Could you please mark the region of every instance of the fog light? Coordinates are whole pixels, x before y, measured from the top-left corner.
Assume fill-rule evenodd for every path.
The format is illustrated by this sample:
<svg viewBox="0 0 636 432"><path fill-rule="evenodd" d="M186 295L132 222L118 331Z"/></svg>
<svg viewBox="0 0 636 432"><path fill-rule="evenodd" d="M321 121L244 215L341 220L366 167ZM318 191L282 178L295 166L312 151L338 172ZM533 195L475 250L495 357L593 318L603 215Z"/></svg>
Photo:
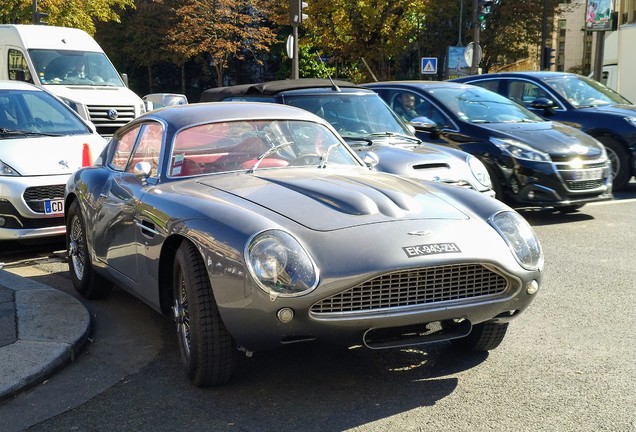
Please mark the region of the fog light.
<svg viewBox="0 0 636 432"><path fill-rule="evenodd" d="M537 281L536 280L532 280L532 281L528 283L527 288L527 294L533 295L534 294L538 291L539 287L539 285Z"/></svg>
<svg viewBox="0 0 636 432"><path fill-rule="evenodd" d="M279 320L283 323L287 323L291 321L292 320L294 316L294 312L292 309L288 308L282 308L277 312L277 316Z"/></svg>
<svg viewBox="0 0 636 432"><path fill-rule="evenodd" d="M6 222L5 218L4 217L0 217L0 227L4 226Z"/></svg>
<svg viewBox="0 0 636 432"><path fill-rule="evenodd" d="M534 191L530 191L528 194L528 198L530 199L534 199L535 198L535 194Z"/></svg>

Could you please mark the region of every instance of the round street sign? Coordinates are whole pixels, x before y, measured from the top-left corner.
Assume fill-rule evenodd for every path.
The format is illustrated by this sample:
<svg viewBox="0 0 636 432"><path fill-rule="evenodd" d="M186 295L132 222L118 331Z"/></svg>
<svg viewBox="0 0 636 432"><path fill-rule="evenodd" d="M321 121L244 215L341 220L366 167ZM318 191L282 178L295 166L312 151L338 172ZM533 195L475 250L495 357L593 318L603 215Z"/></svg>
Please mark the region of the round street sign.
<svg viewBox="0 0 636 432"><path fill-rule="evenodd" d="M466 62L469 67L472 66L473 62L473 55L475 52L477 57L476 60L476 64L480 64L482 57L482 50L480 45L477 45L477 49L475 50L475 46L474 42L470 42L466 48L464 53L464 57Z"/></svg>

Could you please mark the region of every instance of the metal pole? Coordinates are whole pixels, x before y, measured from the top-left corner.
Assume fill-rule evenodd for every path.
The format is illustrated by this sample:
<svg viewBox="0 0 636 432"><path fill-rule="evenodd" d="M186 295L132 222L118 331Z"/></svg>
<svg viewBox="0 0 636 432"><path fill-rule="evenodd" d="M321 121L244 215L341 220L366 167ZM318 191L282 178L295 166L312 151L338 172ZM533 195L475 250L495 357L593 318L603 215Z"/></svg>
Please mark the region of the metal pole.
<svg viewBox="0 0 636 432"><path fill-rule="evenodd" d="M546 70L545 58L544 54L546 46L547 38L547 0L544 0L543 5L543 14L542 37L540 53L541 55L540 66L540 70Z"/></svg>
<svg viewBox="0 0 636 432"><path fill-rule="evenodd" d="M472 75L476 75L478 70L479 61L478 57L478 53L480 40L480 31L481 27L478 19L478 10L479 4L478 0L473 0L473 23L474 27L473 46L473 52L470 73Z"/></svg>
<svg viewBox="0 0 636 432"><path fill-rule="evenodd" d="M596 42L594 64L594 74L593 76L595 80L601 82L602 77L604 50L605 35L605 31L596 31Z"/></svg>
<svg viewBox="0 0 636 432"><path fill-rule="evenodd" d="M462 35L463 15L463 4L464 0L459 0L460 8L459 16L458 37L458 41L456 46L460 47L463 46L462 43Z"/></svg>
<svg viewBox="0 0 636 432"><path fill-rule="evenodd" d="M299 74L298 43L298 24L293 24L293 47L292 70L292 79L299 79Z"/></svg>
<svg viewBox="0 0 636 432"><path fill-rule="evenodd" d="M37 12L37 0L32 0L32 18L33 24L37 24L36 20Z"/></svg>

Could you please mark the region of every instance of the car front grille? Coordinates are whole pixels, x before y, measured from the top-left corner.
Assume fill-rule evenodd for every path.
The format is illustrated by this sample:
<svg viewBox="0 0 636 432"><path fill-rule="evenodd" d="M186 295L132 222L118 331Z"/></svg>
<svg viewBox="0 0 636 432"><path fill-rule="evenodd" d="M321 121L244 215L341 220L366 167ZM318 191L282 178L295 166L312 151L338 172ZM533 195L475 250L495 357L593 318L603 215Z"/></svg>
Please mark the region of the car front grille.
<svg viewBox="0 0 636 432"><path fill-rule="evenodd" d="M311 306L311 313L316 314L351 313L417 305L421 305L499 295L505 292L510 287L510 281L498 273L480 264L456 264L401 271L382 275L342 292L322 300Z"/></svg>
<svg viewBox="0 0 636 432"><path fill-rule="evenodd" d="M91 120L96 127L99 135L112 136L117 129L135 118L135 110L134 106L109 106L89 105L88 109ZM117 114L115 119L111 119L108 112L112 110L116 111Z"/></svg>
<svg viewBox="0 0 636 432"><path fill-rule="evenodd" d="M46 213L44 208L46 200L63 199L65 191L65 185L61 185L39 186L27 188L23 194L24 200L31 210L38 213Z"/></svg>
<svg viewBox="0 0 636 432"><path fill-rule="evenodd" d="M606 181L605 171L607 167L607 162L603 162L593 161L595 162L584 163L581 167L573 168L568 164L562 163L557 164L557 168L567 187L571 191L585 191L594 190L602 187L605 185ZM586 178L586 174L599 172L599 169L601 171L600 178Z"/></svg>

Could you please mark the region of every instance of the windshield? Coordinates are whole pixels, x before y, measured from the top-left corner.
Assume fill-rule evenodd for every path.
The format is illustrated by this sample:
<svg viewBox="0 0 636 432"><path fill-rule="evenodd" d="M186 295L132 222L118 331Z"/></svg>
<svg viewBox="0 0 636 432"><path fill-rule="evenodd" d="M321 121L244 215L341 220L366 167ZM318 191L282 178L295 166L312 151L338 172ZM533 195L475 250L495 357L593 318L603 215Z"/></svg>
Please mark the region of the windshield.
<svg viewBox="0 0 636 432"><path fill-rule="evenodd" d="M428 92L461 120L471 123L505 123L538 122L545 120L523 107L500 95L491 91L476 86L472 88L462 87L455 87L433 88Z"/></svg>
<svg viewBox="0 0 636 432"><path fill-rule="evenodd" d="M562 77L545 79L545 82L575 107L584 107L608 105L619 104L630 104L630 102L617 93L597 81L580 76L574 75Z"/></svg>
<svg viewBox="0 0 636 432"><path fill-rule="evenodd" d="M32 49L30 53L38 77L43 85L70 85L115 86L124 87L123 81L104 53L98 52L93 52L58 50Z"/></svg>
<svg viewBox="0 0 636 432"><path fill-rule="evenodd" d="M285 103L311 112L328 121L339 133L344 138L363 138L375 134L392 133L401 135L413 136L380 97L376 94L357 94L338 93L330 95L285 96Z"/></svg>
<svg viewBox="0 0 636 432"><path fill-rule="evenodd" d="M65 104L44 91L0 90L0 139L9 137L14 138L20 135L39 134L62 135L87 134L91 131Z"/></svg>
<svg viewBox="0 0 636 432"><path fill-rule="evenodd" d="M362 166L345 144L329 129L323 125L307 121L289 120L241 120L243 121L222 122L199 125L180 131L175 138L168 175L174 177L241 171L253 173L258 170L277 168L281 169L296 167L324 168L335 166Z"/></svg>

